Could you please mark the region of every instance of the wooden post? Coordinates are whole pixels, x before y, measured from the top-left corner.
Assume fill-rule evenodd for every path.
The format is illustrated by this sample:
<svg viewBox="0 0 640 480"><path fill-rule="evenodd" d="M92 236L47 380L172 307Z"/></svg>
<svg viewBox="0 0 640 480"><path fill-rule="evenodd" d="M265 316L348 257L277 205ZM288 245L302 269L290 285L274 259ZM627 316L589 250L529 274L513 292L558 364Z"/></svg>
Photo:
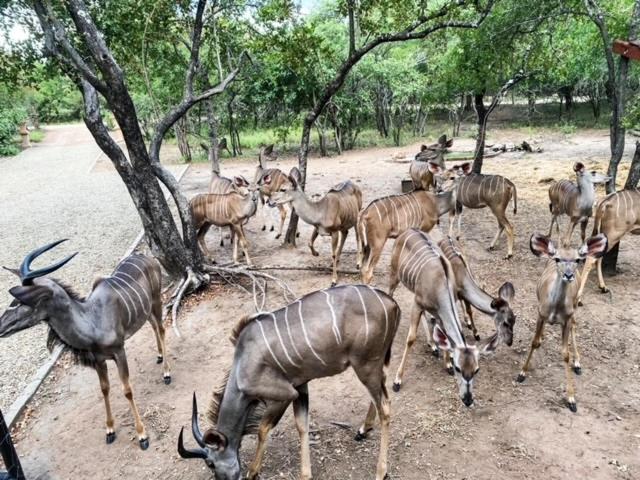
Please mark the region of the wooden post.
<svg viewBox="0 0 640 480"><path fill-rule="evenodd" d="M0 451L4 464L7 469L6 475L4 472L0 472L0 479L15 480L25 480L25 478L17 453L13 444L9 430L6 424L1 409L0 411Z"/></svg>
<svg viewBox="0 0 640 480"><path fill-rule="evenodd" d="M602 267L603 275L614 276L618 273L616 267L619 250L620 242L618 242L610 251L606 253L602 260Z"/></svg>

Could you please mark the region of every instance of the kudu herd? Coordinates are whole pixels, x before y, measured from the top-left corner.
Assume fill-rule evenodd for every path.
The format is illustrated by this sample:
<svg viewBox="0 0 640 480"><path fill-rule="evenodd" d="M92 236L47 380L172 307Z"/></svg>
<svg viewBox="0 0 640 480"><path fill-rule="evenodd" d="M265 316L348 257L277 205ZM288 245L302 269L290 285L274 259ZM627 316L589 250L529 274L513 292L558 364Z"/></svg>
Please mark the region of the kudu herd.
<svg viewBox="0 0 640 480"><path fill-rule="evenodd" d="M266 230L267 206L278 208L280 220L276 238L281 236L288 207L313 228L308 245L313 256L319 255L313 244L318 235L331 236L331 288L310 292L284 307L243 317L232 331L233 361L221 388L215 391L207 412L208 428L201 432L195 394L192 405L191 429L197 448L185 448L183 429L178 435L178 453L183 458L202 458L218 480L240 479L239 449L244 435L258 434L257 450L246 477L255 480L260 473L269 433L278 423L291 403L300 441L300 479L311 479L308 383L314 379L336 375L351 367L372 399L364 421L356 433L356 440L363 440L379 418L381 439L375 479L385 479L390 438L390 401L385 382L393 345L402 315L393 296L401 282L412 296L405 346L393 384L393 391L401 390L409 354L422 321L435 357L443 350L446 369L456 378L460 400L468 407L474 403L473 386L479 370L480 357L495 351L500 343L512 346L516 316L514 312L515 287L505 280L493 295L476 279L464 247L460 218L464 209L489 208L498 221L498 230L489 247L492 251L503 232L507 234L507 259L514 255L515 230L505 213L512 200L514 215L518 209L515 183L502 176L473 173L469 162L448 167L444 154L454 143L443 135L435 144L423 145L408 169L415 188L412 192L371 199L364 209L362 188L347 178L314 201L303 191L300 171L294 167L288 175L278 168L267 168L267 161L277 158L272 145L261 149L253 182L239 176L230 179L213 172L208 193L195 195L190 203L199 245L206 257L213 258L204 238L211 226L230 227L233 240L233 262L238 263L240 245L248 266L252 264L244 228L262 204L262 230ZM114 360L130 406L140 447L145 450L150 443L132 393L124 344L148 320L154 332L165 384L171 383L162 316L161 265L151 257L135 253L120 262L111 276L96 280L89 295L83 299L59 281L46 277L70 261L75 254L45 268L31 270L32 261L64 240L34 250L25 257L19 269L6 269L19 277L21 284L8 290L14 300L0 318L0 338L45 321L49 327L49 347L59 343L71 351L78 361L97 370L105 405L107 444L115 440L114 420L110 405L107 360ZM597 261L599 288L606 290L601 268L602 256L628 233L640 234L640 191L622 191L607 196L595 206L595 184L607 181L609 177L589 171L579 162L574 165L576 183L566 180L553 183L548 190L552 217L549 235L534 234L529 241L533 254L550 258L536 285L538 318L530 350L516 381L525 381L533 353L540 346L546 323L562 326L562 352L567 378L567 407L576 412L574 374L582 373L576 339L576 314L590 270ZM350 229L355 229L356 261L363 284L337 286L339 261ZM396 239L390 252L388 294L369 285L388 238ZM482 340L475 324L473 308L493 319L493 329ZM568 229L557 244L550 238L561 214L569 217ZM570 246L572 232L580 222L583 245L577 249ZM586 227L593 210L596 214L592 237L585 240ZM449 215L446 235L438 225L445 214ZM471 330L475 344L466 339L463 323ZM579 264L587 262L581 274Z"/></svg>

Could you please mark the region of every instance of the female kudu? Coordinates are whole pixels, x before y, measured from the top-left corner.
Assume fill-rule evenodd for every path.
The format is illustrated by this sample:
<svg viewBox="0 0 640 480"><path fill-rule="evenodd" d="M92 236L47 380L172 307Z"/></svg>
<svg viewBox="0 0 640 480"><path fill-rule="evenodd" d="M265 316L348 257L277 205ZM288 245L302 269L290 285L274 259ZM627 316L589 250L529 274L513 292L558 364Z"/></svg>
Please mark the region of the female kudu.
<svg viewBox="0 0 640 480"><path fill-rule="evenodd" d="M202 458L214 472L217 480L238 480L240 476L239 450L243 435L257 432L259 441L255 458L250 467L247 478L256 479L260 471L269 431L276 425L289 405L293 403L294 416L301 441L301 480L311 479L307 383L313 379L336 375L351 366L367 389L372 399L365 421L355 439L362 440L373 426L377 412L381 423L381 444L375 480L383 480L387 471L387 454L389 443L390 406L385 381L394 337L400 318L400 310L395 301L384 293L365 285L351 285L331 288L310 293L284 308L271 312L245 317L234 330L232 337L235 347L233 364L223 387L214 394L208 417L213 427L200 433L194 394L192 421L193 435L200 448L189 450L184 447L182 430L178 440L178 452L184 458Z"/></svg>
<svg viewBox="0 0 640 480"><path fill-rule="evenodd" d="M15 299L0 318L0 337L5 337L44 321L49 325L48 345L50 349L56 344L61 344L69 348L78 362L97 370L106 410L106 443L112 443L115 439L114 423L109 398L110 388L106 360L114 360L116 364L125 395L133 413L139 444L143 450L148 448L149 440L133 397L124 345L125 341L139 330L146 321L150 323L155 334L158 351L158 363L163 363L163 375L165 384L170 384L171 378L165 344L165 332L162 321L161 286L161 270L157 261L147 256L136 254L127 257L117 266L112 275L95 281L91 293L86 299L82 299L68 287L55 280L42 277L57 270L73 258L74 254L51 266L37 270L31 270L30 265L34 259L64 241L60 240L35 250L26 256L18 270L10 270L21 278L21 285L12 288L8 291Z"/></svg>

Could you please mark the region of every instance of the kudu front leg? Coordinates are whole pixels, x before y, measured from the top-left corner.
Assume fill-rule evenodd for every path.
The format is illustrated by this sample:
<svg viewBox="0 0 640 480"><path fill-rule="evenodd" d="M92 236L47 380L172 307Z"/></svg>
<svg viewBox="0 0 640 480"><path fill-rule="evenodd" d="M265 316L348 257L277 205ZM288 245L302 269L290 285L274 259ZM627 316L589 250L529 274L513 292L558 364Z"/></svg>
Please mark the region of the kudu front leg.
<svg viewBox="0 0 640 480"><path fill-rule="evenodd" d="M256 480L258 477L261 470L264 456L270 432L278 423L290 403L290 402L276 402L265 411L258 429L258 445L257 445L255 457L249 468L246 476L247 480Z"/></svg>
<svg viewBox="0 0 640 480"><path fill-rule="evenodd" d="M467 327L471 330L473 334L476 341L480 341L480 337L478 331L473 318L473 312L471 304L465 300L460 300L464 307L463 311L466 311L466 319L465 317Z"/></svg>
<svg viewBox="0 0 640 480"><path fill-rule="evenodd" d="M543 317L539 316L536 326L536 329L529 352L521 371L517 377L517 381L520 383L524 382L527 373L529 369L531 359L534 351L539 348L543 335L545 323L545 319Z"/></svg>
<svg viewBox="0 0 640 480"><path fill-rule="evenodd" d="M108 368L105 360L97 363L95 368L99 378L101 390L103 395L106 413L106 443L110 444L114 442L116 437L114 426L114 421L110 404L109 394L110 390L110 386L108 374Z"/></svg>
<svg viewBox="0 0 640 480"><path fill-rule="evenodd" d="M317 257L319 254L315 248L314 249L314 244L319 234L318 228L316 227L315 226L310 237L309 243L309 247L312 255ZM332 241L333 239L333 234L332 236Z"/></svg>
<svg viewBox="0 0 640 480"><path fill-rule="evenodd" d="M575 317L573 317L571 331L571 340L573 348L574 355L573 362L573 370L576 375L581 375L582 372L580 362L580 357L577 346L576 335L576 324Z"/></svg>
<svg viewBox="0 0 640 480"><path fill-rule="evenodd" d="M405 347L400 365L399 365L393 385L393 389L396 393L401 389L402 381L410 349L413 345L417 337L417 331L422 313L422 309L414 302L411 313L410 325Z"/></svg>
<svg viewBox="0 0 640 480"><path fill-rule="evenodd" d="M577 406L575 398L575 380L572 372L569 344L569 336L571 335L572 325L574 321L573 317L570 317L563 326L562 337L562 355L565 366L565 370L567 385L567 406L573 413L577 412Z"/></svg>
<svg viewBox="0 0 640 480"><path fill-rule="evenodd" d="M123 391L125 396L129 402L132 413L134 417L135 427L140 447L142 450L146 450L149 446L149 442L144 425L142 421L136 404L133 397L133 392L129 380L129 370L126 355L124 349L114 357L118 370L119 376L123 386Z"/></svg>
<svg viewBox="0 0 640 480"><path fill-rule="evenodd" d="M280 221L278 233L275 238L278 239L282 236L283 226L287 216L287 212L286 208L282 205L278 205L279 214L280 218Z"/></svg>

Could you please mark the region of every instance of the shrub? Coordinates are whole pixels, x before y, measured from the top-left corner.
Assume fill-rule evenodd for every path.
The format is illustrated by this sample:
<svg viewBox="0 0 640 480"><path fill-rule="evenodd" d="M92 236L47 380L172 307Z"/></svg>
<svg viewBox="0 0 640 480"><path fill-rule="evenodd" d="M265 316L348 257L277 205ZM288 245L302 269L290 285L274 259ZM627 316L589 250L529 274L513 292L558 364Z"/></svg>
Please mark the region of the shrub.
<svg viewBox="0 0 640 480"><path fill-rule="evenodd" d="M14 107L12 108L0 108L0 156L10 156L15 155L20 152L16 139L17 141L18 128L19 124L27 118L27 112L21 107Z"/></svg>

